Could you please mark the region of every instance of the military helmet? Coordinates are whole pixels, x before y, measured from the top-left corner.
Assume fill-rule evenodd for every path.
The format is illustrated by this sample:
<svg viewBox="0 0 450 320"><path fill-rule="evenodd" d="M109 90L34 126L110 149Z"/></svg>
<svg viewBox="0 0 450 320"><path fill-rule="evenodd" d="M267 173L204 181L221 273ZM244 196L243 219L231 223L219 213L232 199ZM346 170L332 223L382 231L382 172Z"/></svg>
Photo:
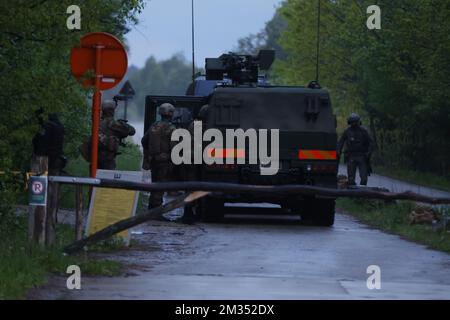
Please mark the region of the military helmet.
<svg viewBox="0 0 450 320"><path fill-rule="evenodd" d="M197 115L197 118L201 120L206 120L207 114L208 114L209 106L210 105L203 105L199 111Z"/></svg>
<svg viewBox="0 0 450 320"><path fill-rule="evenodd" d="M353 113L348 117L347 122L350 126L353 123L358 123L362 120L361 119L358 113Z"/></svg>
<svg viewBox="0 0 450 320"><path fill-rule="evenodd" d="M159 108L159 114L164 117L169 117L173 116L174 112L175 112L175 108L172 104L168 103L163 103Z"/></svg>
<svg viewBox="0 0 450 320"><path fill-rule="evenodd" d="M102 110L104 111L111 110L115 110L116 106L116 103L112 100L106 100L102 102Z"/></svg>

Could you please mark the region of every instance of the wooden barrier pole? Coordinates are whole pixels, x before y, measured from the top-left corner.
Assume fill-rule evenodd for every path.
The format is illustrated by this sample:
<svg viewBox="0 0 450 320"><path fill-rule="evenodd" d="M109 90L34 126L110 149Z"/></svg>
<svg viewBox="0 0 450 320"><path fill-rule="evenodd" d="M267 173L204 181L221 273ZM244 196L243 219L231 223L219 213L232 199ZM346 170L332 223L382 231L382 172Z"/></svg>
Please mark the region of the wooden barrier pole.
<svg viewBox="0 0 450 320"><path fill-rule="evenodd" d="M153 209L144 214L135 216L119 221L103 229L86 238L76 241L64 248L64 253L71 254L81 250L86 246L108 238L115 234L150 220L156 215L160 215L191 203L209 194L208 192L199 191L183 195L168 203Z"/></svg>
<svg viewBox="0 0 450 320"><path fill-rule="evenodd" d="M211 192L226 193L249 193L279 195L286 195L323 196L335 198L343 197L348 198L376 199L385 200L407 200L432 204L450 204L450 197L439 197L427 196L408 191L404 192L388 192L384 190L376 190L372 188L342 189L329 188L306 185L247 185L217 182L200 182L196 181L188 182L168 182L148 183L124 181L119 181L112 179L100 179L69 177L49 177L50 181L57 181L64 184L79 184L93 186L103 188L108 188L145 191L149 192L162 191L186 191L188 192L202 190Z"/></svg>

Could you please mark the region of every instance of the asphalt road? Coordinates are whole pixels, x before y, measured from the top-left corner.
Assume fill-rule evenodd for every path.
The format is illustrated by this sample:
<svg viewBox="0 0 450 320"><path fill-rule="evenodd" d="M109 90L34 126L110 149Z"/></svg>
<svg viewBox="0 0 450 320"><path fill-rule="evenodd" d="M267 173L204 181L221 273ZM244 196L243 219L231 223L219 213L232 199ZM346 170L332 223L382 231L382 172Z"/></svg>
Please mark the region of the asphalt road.
<svg viewBox="0 0 450 320"><path fill-rule="evenodd" d="M207 224L201 223L191 226L168 222L153 222L139 227L133 231L134 246L115 255L115 259L126 262L128 273L121 277L82 277L82 290L66 290L66 278L54 277L46 287L31 293L30 298L61 299L450 299L450 255L427 249L422 246L370 228L343 214L338 214L334 228L305 227L297 217L281 216L262 216L228 215L225 221L219 224ZM366 268L371 265L378 265L381 270L381 289L369 290L366 283L369 276Z"/></svg>

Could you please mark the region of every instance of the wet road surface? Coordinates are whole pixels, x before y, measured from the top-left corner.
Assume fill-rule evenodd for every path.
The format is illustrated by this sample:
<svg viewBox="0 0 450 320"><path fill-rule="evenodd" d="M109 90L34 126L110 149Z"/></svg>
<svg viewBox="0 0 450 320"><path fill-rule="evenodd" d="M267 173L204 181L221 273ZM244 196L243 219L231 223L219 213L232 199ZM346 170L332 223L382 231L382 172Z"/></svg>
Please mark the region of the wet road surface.
<svg viewBox="0 0 450 320"><path fill-rule="evenodd" d="M392 192L401 192L410 191L427 196L434 197L450 197L450 192L422 186L402 181L392 178L376 174L371 174L368 180L368 187L381 187L389 189ZM346 166L340 164L339 169L339 174L346 175ZM356 182L359 183L360 181L359 172L357 175Z"/></svg>
<svg viewBox="0 0 450 320"><path fill-rule="evenodd" d="M227 215L225 221L219 224L198 223L192 226L168 222L151 222L134 229L132 248L114 254L115 259L121 260L128 266L126 274L120 277L82 277L82 290L71 291L66 288L66 278L54 277L48 285L32 294L30 298L81 299L367 299L450 299L450 255L428 249L422 246L370 228L343 214L337 214L335 226L331 228L312 227L302 225L299 218L292 216L281 216ZM381 290L368 290L366 283L369 276L366 272L369 265L378 265L381 269Z"/></svg>

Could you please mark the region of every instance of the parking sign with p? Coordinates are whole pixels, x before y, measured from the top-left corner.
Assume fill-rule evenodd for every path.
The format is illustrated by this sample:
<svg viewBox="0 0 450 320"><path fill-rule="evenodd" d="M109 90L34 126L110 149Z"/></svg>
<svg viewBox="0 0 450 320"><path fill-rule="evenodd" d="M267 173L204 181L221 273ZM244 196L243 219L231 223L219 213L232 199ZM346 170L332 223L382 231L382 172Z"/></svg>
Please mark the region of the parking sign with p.
<svg viewBox="0 0 450 320"><path fill-rule="evenodd" d="M30 178L29 191L29 205L40 206L44 206L46 205L47 197L47 193L48 181L47 176L31 176Z"/></svg>

